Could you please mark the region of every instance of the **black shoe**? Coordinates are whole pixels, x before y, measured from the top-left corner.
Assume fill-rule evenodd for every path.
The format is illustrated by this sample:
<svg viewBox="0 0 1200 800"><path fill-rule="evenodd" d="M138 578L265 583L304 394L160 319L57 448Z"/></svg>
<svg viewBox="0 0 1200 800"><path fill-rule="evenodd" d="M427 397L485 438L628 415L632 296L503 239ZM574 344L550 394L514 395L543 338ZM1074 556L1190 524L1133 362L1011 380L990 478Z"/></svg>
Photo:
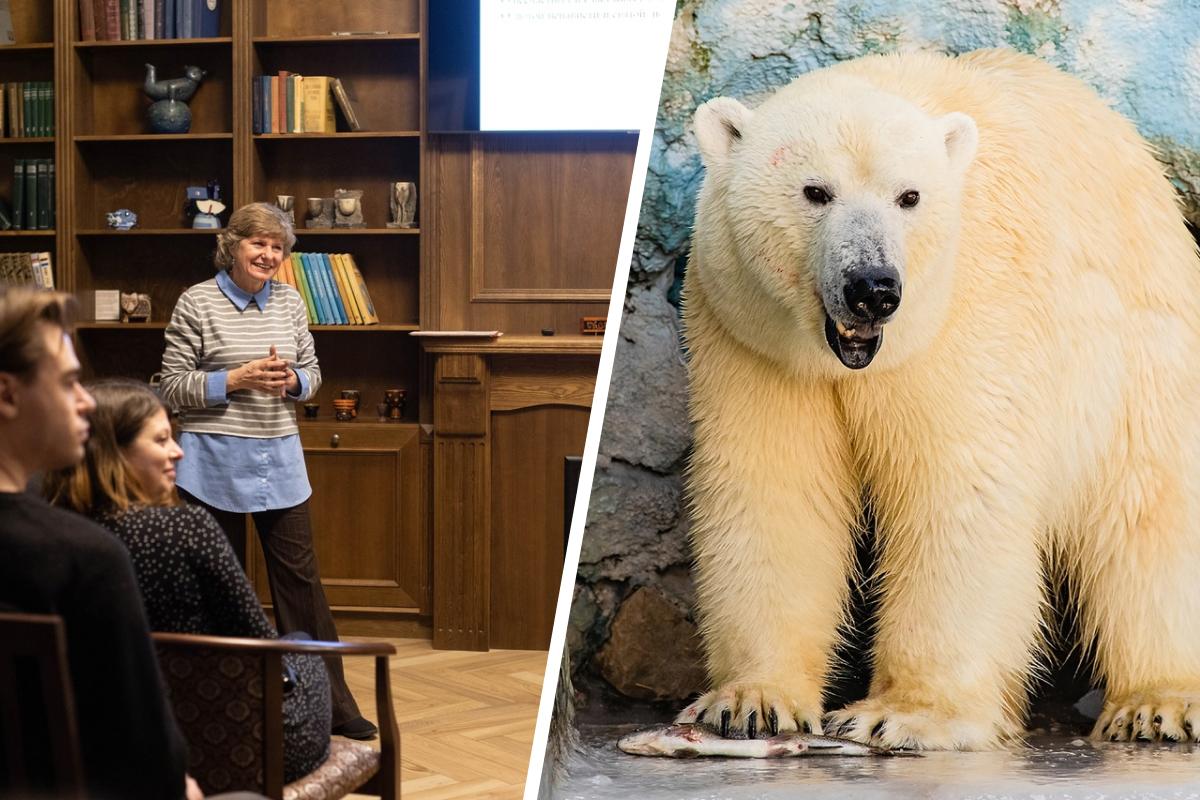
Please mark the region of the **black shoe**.
<svg viewBox="0 0 1200 800"><path fill-rule="evenodd" d="M333 726L332 734L360 741L371 740L377 737L378 729L374 724L360 716L341 724Z"/></svg>

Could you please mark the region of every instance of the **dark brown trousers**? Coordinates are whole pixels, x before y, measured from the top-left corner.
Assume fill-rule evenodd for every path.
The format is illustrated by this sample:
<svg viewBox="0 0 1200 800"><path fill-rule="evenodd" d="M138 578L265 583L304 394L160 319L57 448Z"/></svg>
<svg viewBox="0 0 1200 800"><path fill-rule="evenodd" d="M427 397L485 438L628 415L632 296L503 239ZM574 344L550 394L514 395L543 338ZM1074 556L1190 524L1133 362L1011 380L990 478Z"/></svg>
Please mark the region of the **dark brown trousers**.
<svg viewBox="0 0 1200 800"><path fill-rule="evenodd" d="M337 641L338 637L329 606L321 584L313 546L308 501L293 507L256 512L251 515L262 546L273 603L277 629L281 635L303 630L316 640ZM341 657L326 657L332 696L332 725L337 726L360 716L360 711L346 684ZM179 494L188 503L204 507L215 517L225 532L243 568L246 564L246 541L245 514L216 509L180 488Z"/></svg>

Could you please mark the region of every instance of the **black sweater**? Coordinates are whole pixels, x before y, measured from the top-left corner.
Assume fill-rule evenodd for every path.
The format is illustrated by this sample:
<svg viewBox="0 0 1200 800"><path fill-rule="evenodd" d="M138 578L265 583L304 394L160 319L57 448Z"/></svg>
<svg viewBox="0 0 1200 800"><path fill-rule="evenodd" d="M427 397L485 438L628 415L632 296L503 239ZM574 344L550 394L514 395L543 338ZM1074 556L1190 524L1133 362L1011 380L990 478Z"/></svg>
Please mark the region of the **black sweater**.
<svg viewBox="0 0 1200 800"><path fill-rule="evenodd" d="M156 658L149 638L146 619L128 552L110 533L81 516L55 508L30 495L0 492L0 606L28 613L57 614L64 620L71 678L88 796L105 800L176 800L184 795L185 748L165 700Z"/></svg>

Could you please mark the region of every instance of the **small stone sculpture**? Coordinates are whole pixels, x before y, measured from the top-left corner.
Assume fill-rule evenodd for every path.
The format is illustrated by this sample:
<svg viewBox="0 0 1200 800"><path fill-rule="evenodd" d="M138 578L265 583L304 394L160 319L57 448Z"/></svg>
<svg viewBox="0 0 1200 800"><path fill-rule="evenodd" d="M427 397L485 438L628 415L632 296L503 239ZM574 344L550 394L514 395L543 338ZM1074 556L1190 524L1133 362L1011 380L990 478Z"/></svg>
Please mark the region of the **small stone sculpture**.
<svg viewBox="0 0 1200 800"><path fill-rule="evenodd" d="M293 225L295 224L295 214L294 209L295 201L295 197L291 195L277 195L276 200L276 204L279 209L283 211Z"/></svg>
<svg viewBox="0 0 1200 800"><path fill-rule="evenodd" d="M416 183L410 182L397 181L390 184L390 207L392 218L387 224L387 228L412 228L415 224L415 217L417 193Z"/></svg>
<svg viewBox="0 0 1200 800"><path fill-rule="evenodd" d="M147 111L149 129L155 133L185 133L190 130L191 116L187 103L195 93L206 72L197 66L184 66L184 77L165 80L156 80L156 66L147 63L143 91L153 101Z"/></svg>
<svg viewBox="0 0 1200 800"><path fill-rule="evenodd" d="M120 292L121 322L148 322L151 315L151 300L150 295L141 293L129 293Z"/></svg>
<svg viewBox="0 0 1200 800"><path fill-rule="evenodd" d="M115 211L106 213L106 219L108 227L123 230L128 230L136 226L138 221L137 214L131 210L122 208Z"/></svg>
<svg viewBox="0 0 1200 800"><path fill-rule="evenodd" d="M315 228L332 228L334 220L334 198L311 197L306 199L306 206L309 218L305 220L305 227L310 229Z"/></svg>
<svg viewBox="0 0 1200 800"><path fill-rule="evenodd" d="M361 206L362 190L351 190L337 189L334 195L334 202L336 214L333 227L342 228L360 228L365 227Z"/></svg>

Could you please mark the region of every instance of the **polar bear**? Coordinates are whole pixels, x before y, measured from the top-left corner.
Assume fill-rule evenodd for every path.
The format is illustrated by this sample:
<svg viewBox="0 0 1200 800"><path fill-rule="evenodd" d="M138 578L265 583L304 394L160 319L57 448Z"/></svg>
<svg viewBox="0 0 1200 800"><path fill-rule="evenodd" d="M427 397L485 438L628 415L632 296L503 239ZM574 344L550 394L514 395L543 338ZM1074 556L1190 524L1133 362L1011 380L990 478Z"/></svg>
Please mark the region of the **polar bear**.
<svg viewBox="0 0 1200 800"><path fill-rule="evenodd" d="M1200 426L1194 420L1200 405L1200 261L1169 184L1135 129L1085 85L1035 59L1006 51L982 51L955 58L920 53L869 57L804 75L751 110L730 98L713 99L696 111L695 130L705 170L683 295L695 448L689 470L698 611L712 689L680 714L753 735L788 729L826 730L887 747L986 750L1019 736L1044 629L1045 574L1067 575L1108 696L1094 738L1200 740ZM880 549L879 612L872 684L867 699L823 718L822 697L846 609L856 525L865 499L876 515Z"/></svg>

